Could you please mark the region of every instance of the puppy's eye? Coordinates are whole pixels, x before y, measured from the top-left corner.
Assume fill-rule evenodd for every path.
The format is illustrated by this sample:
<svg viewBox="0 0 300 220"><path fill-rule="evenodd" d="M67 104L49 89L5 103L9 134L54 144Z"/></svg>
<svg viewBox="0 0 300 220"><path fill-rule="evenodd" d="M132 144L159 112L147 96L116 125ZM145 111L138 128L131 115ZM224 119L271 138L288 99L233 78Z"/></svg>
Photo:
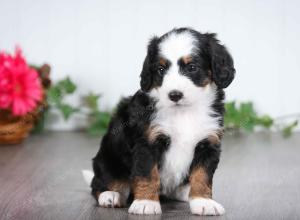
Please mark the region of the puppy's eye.
<svg viewBox="0 0 300 220"><path fill-rule="evenodd" d="M187 65L187 71L189 72L193 72L197 71L197 66L195 64L191 63Z"/></svg>
<svg viewBox="0 0 300 220"><path fill-rule="evenodd" d="M158 70L158 74L162 76L164 74L165 70L166 69L162 66L159 66L157 72Z"/></svg>

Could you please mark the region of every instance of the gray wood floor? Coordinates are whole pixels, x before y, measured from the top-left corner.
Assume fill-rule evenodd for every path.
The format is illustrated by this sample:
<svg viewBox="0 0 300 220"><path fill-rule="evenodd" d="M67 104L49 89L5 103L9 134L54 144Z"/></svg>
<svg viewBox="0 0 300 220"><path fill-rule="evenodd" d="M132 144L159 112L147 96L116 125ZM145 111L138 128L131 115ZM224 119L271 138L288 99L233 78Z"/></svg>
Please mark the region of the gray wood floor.
<svg viewBox="0 0 300 220"><path fill-rule="evenodd" d="M214 187L214 198L226 207L226 214L221 217L202 217L190 215L187 204L178 202L163 202L163 215L147 217L127 214L127 209L111 209L99 208L89 193L89 187L85 184L81 175L81 169L90 169L91 159L97 151L99 140L88 137L81 133L59 132L61 133L47 133L29 138L24 144L17 146L0 146L0 220L13 219L31 220L38 219L98 219L212 219L236 219L240 220L249 219L300 219L300 134L298 133L288 139L284 139L278 134L265 134L261 133L247 136L226 136L224 142L221 162L215 176Z"/></svg>

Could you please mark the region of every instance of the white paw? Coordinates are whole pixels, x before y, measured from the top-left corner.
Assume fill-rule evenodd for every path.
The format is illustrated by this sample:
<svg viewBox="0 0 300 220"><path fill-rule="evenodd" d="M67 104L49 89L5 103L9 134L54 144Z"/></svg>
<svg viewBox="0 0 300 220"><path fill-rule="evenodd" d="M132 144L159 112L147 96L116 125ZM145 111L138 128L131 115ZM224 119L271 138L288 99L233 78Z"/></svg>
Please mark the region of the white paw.
<svg viewBox="0 0 300 220"><path fill-rule="evenodd" d="M160 214L162 213L161 208L161 206L159 202L158 201L148 200L141 200L135 199L137 200L134 200L129 209L128 212L132 214L142 214L147 215L156 214Z"/></svg>
<svg viewBox="0 0 300 220"><path fill-rule="evenodd" d="M222 205L211 199L199 198L194 198L196 199L191 199L189 203L190 203L190 207L192 214L201 215L223 215L225 212L225 210Z"/></svg>
<svg viewBox="0 0 300 220"><path fill-rule="evenodd" d="M98 199L98 202L101 207L120 207L122 205L121 202L121 196L119 192L109 191L105 191L101 193Z"/></svg>

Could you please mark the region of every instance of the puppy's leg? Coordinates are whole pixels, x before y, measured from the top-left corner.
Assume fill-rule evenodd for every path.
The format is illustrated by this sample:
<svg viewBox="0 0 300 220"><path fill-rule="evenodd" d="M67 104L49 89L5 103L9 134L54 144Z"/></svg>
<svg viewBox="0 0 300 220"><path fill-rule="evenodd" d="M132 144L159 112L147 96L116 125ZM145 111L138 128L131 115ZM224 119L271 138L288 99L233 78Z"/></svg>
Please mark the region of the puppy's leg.
<svg viewBox="0 0 300 220"><path fill-rule="evenodd" d="M137 144L134 149L133 158L134 161L132 171L132 179L131 186L134 200L129 209L128 212L134 214L161 214L161 207L159 201L159 193L160 179L155 154L155 148L148 146L144 142L141 144Z"/></svg>
<svg viewBox="0 0 300 220"><path fill-rule="evenodd" d="M129 189L130 190L128 181L114 180L109 182L110 183L102 187L102 191L99 187L98 190L94 188L92 192L98 202L99 206L108 208L121 207L125 206L129 193ZM97 182L97 177L94 177L93 181L92 182L92 186L95 186L98 182L98 186L100 186L99 183L99 179Z"/></svg>
<svg viewBox="0 0 300 220"><path fill-rule="evenodd" d="M219 161L220 149L220 144L212 143L208 140L200 143L196 147L194 159L192 163L191 170L190 179L189 177L190 187L189 200L191 212L198 215L221 215L225 213L225 210L222 205L212 200L212 183L213 175L217 166Z"/></svg>
<svg viewBox="0 0 300 220"><path fill-rule="evenodd" d="M110 191L106 191L100 194L98 201L100 206L107 207L124 207L126 204L126 202L130 192L130 189L129 182L125 180L113 180L115 181L110 181L112 182L108 184L108 190Z"/></svg>
<svg viewBox="0 0 300 220"><path fill-rule="evenodd" d="M134 200L129 209L129 213L136 214L161 214L161 207L159 201L159 190L160 180L157 165L154 165L149 176L145 177L138 176L134 177L132 184L132 188L134 197Z"/></svg>

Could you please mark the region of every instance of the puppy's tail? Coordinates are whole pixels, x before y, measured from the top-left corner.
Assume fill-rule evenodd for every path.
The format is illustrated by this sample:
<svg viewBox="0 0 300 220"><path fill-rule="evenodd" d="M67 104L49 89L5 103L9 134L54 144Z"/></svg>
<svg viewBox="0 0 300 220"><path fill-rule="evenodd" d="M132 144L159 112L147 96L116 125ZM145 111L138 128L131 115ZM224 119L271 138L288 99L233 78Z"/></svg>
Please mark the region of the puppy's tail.
<svg viewBox="0 0 300 220"><path fill-rule="evenodd" d="M82 170L82 174L85 181L88 185L91 185L92 180L94 176L94 175L93 171L89 170Z"/></svg>

